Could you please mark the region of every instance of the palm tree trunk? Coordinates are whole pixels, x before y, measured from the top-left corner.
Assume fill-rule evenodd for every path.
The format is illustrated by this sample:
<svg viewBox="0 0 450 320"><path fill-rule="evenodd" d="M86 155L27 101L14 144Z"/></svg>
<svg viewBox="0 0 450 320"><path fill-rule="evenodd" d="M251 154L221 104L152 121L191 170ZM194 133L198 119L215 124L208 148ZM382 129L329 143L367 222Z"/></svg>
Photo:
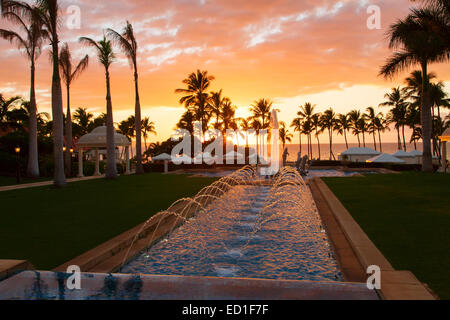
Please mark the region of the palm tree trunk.
<svg viewBox="0 0 450 320"><path fill-rule="evenodd" d="M432 120L431 118L430 105L427 87L426 85L428 78L427 69L427 63L425 60L422 64L422 101L421 99L422 109L421 117L422 121L423 139L423 163L422 170L425 172L432 172L433 170L431 150Z"/></svg>
<svg viewBox="0 0 450 320"><path fill-rule="evenodd" d="M347 151L349 148L347 136L346 132L347 132L344 128L344 135L346 146Z"/></svg>
<svg viewBox="0 0 450 320"><path fill-rule="evenodd" d="M62 98L61 83L59 71L59 59L57 35L53 33L52 40L53 65L52 88L52 104L53 126L53 134L54 144L53 148L54 158L54 185L57 187L64 187L66 184L66 179L64 169L63 139L64 132L63 128L64 126L63 119Z"/></svg>
<svg viewBox="0 0 450 320"><path fill-rule="evenodd" d="M365 133L363 130L362 134L363 138L363 145L365 149L366 146Z"/></svg>
<svg viewBox="0 0 450 320"><path fill-rule="evenodd" d="M107 104L107 158L106 179L117 179L117 172L115 156L114 130L114 126L112 108L112 104L110 88L110 77L108 69L106 67L106 82L107 94L106 98Z"/></svg>
<svg viewBox="0 0 450 320"><path fill-rule="evenodd" d="M35 68L34 61L32 61L31 66L31 71L30 94L30 107L29 130L29 149L27 169L27 176L31 178L38 178L40 174L39 171L38 150L37 133L37 112L35 92Z"/></svg>
<svg viewBox="0 0 450 320"><path fill-rule="evenodd" d="M319 136L318 132L316 130L316 137L318 146L318 150L319 160L321 159L321 150Z"/></svg>
<svg viewBox="0 0 450 320"><path fill-rule="evenodd" d="M135 94L136 98L135 111L135 120L136 142L136 173L139 174L143 174L144 170L142 164L142 157L141 134L141 111L139 94L138 79L137 67L135 63L135 71L134 75L135 87Z"/></svg>
<svg viewBox="0 0 450 320"><path fill-rule="evenodd" d="M381 130L378 130L379 143L380 149L381 154L383 152L382 149L381 133Z"/></svg>
<svg viewBox="0 0 450 320"><path fill-rule="evenodd" d="M329 152L330 150L330 157L329 159L331 162L333 154L332 149L332 135L330 127L328 130L329 132L329 136L330 148Z"/></svg>
<svg viewBox="0 0 450 320"><path fill-rule="evenodd" d="M373 135L374 149L377 150L376 135L376 131L377 130L373 129L372 134Z"/></svg>
<svg viewBox="0 0 450 320"><path fill-rule="evenodd" d="M66 83L67 99L67 103L66 124L66 142L65 163L65 168L66 176L70 176L71 174L71 154L70 150L72 147L72 122L71 118L70 101L70 84Z"/></svg>
<svg viewBox="0 0 450 320"><path fill-rule="evenodd" d="M406 153L406 146L405 131L405 127L406 126L402 125L402 129L403 143L403 148Z"/></svg>
<svg viewBox="0 0 450 320"><path fill-rule="evenodd" d="M361 147L361 143L359 133L357 135L358 142L358 146Z"/></svg>
<svg viewBox="0 0 450 320"><path fill-rule="evenodd" d="M299 136L299 151L301 155L302 152L302 135L300 131Z"/></svg>
<svg viewBox="0 0 450 320"><path fill-rule="evenodd" d="M396 126L398 137L398 150L401 150L402 149L401 142L400 131L400 127L398 126Z"/></svg>

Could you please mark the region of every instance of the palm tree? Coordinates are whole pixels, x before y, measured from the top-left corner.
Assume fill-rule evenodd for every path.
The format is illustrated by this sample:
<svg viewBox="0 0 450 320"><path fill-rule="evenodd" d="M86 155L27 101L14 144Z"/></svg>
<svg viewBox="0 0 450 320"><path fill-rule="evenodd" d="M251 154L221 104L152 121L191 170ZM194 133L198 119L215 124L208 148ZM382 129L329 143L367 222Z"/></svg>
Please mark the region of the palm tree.
<svg viewBox="0 0 450 320"><path fill-rule="evenodd" d="M321 159L321 147L320 143L319 136L322 132L321 123L321 115L319 114L314 114L311 118L311 124L315 131L315 136L317 140L319 160Z"/></svg>
<svg viewBox="0 0 450 320"><path fill-rule="evenodd" d="M31 74L30 81L30 92L29 109L30 113L29 122L29 144L28 153L27 176L31 178L36 178L40 176L39 167L37 133L37 111L35 91L35 65L37 60L41 53L43 39L46 35L42 27L41 21L34 15L26 15L27 19L23 18L13 11L8 11L8 6L15 4L11 1L2 2L2 16L8 20L18 25L25 35L24 37L15 31L11 30L0 29L0 37L8 41L17 45L19 49L23 49L30 63L30 70ZM34 11L33 7L27 7L27 10Z"/></svg>
<svg viewBox="0 0 450 320"><path fill-rule="evenodd" d="M311 104L310 102L306 102L304 106L300 106L300 111L296 112L298 116L303 119L304 123L304 132L307 136L308 144L308 158L312 160L312 144L311 133L313 130L312 119L316 105Z"/></svg>
<svg viewBox="0 0 450 320"><path fill-rule="evenodd" d="M344 136L346 145L346 149L350 149L349 148L347 137L347 132L352 128L350 120L348 115L344 114L338 114L337 117L337 133Z"/></svg>
<svg viewBox="0 0 450 320"><path fill-rule="evenodd" d="M192 136L194 132L194 125L195 117L193 113L189 110L187 110L182 116L179 122L177 123L176 128L179 129L187 130L191 135Z"/></svg>
<svg viewBox="0 0 450 320"><path fill-rule="evenodd" d="M106 86L106 97L107 131L107 158L106 179L117 179L117 171L115 159L114 125L112 107L110 83L110 76L109 69L115 58L115 55L113 51L111 41L104 36L103 39L98 42L86 37L82 37L78 40L84 44L93 47L97 50L98 58L100 62L105 68Z"/></svg>
<svg viewBox="0 0 450 320"><path fill-rule="evenodd" d="M435 7L419 9L412 9L408 17L393 24L390 29L390 48L398 49L381 69L380 74L386 77L390 77L410 66L417 64L421 65L422 73L422 89L421 106L423 141L423 163L422 170L429 173L433 170L431 150L432 126L431 108L427 84L428 66L430 63L447 61L450 56L449 40L439 32L435 32L436 26L429 21L442 21L442 10Z"/></svg>
<svg viewBox="0 0 450 320"><path fill-rule="evenodd" d="M377 123L377 119L380 117L380 113L376 113L374 108L373 107L369 107L366 109L367 113L365 116L367 120L367 124L368 132L372 134L373 135L374 149L377 150L376 134L378 133Z"/></svg>
<svg viewBox="0 0 450 320"><path fill-rule="evenodd" d="M134 33L132 25L127 21L125 26L121 34L111 29L107 29L107 33L119 46L128 59L133 68L134 72L135 94L135 119L136 141L136 173L139 174L145 173L142 164L142 157L141 134L141 110L139 93L137 60L138 46Z"/></svg>
<svg viewBox="0 0 450 320"><path fill-rule="evenodd" d="M180 104L184 104L186 108L192 112L195 116L195 120L202 122L202 129L203 133L207 131L209 119L209 102L210 98L207 91L211 83L215 78L209 75L207 71L203 71L197 70L197 72L189 74L188 78L184 79L183 82L187 87L187 89L176 89L175 92L176 93L186 94L179 100Z"/></svg>
<svg viewBox="0 0 450 320"><path fill-rule="evenodd" d="M263 128L263 126L261 122L258 118L254 117L252 117L251 124L252 129L255 130L256 138L256 150L257 160L257 164L259 164L259 152L260 154L259 145L259 133Z"/></svg>
<svg viewBox="0 0 450 320"><path fill-rule="evenodd" d="M51 46L52 68L52 122L53 132L54 176L54 185L57 187L62 187L66 185L66 180L64 167L63 138L64 132L63 128L64 126L63 121L61 81L59 70L59 37L58 33L59 25L59 6L57 0L36 0L36 6L31 6L25 2L19 1L3 1L3 10L13 12L22 17L26 17L30 20L36 20L46 30L43 34L49 41Z"/></svg>
<svg viewBox="0 0 450 320"><path fill-rule="evenodd" d="M152 134L157 135L157 133L155 129L155 123L152 121L147 117L143 119L141 125L142 131L142 135L144 139L145 151L147 151L147 144L146 140L148 136L148 134Z"/></svg>
<svg viewBox="0 0 450 320"><path fill-rule="evenodd" d="M10 115L13 108L17 106L17 105L22 99L22 98L18 96L12 97L6 100L0 92L0 130L4 130L3 131L7 130L10 126Z"/></svg>
<svg viewBox="0 0 450 320"><path fill-rule="evenodd" d="M273 104L274 103L270 100L262 98L254 102L250 109L250 112L252 112L254 118L260 118L261 120L262 129L267 129L269 125L270 115Z"/></svg>
<svg viewBox="0 0 450 320"><path fill-rule="evenodd" d="M403 89L399 87L395 88L392 88L390 93L386 93L385 96L386 101L380 104L380 106L389 106L394 107L390 110L389 117L391 123L395 123L395 127L397 131L398 141L398 149L401 150L402 146L400 134L400 129L402 128L404 134L404 127L406 123L406 119L408 104L406 100L411 94L411 87L407 87ZM403 149L406 149L405 139L403 139Z"/></svg>
<svg viewBox="0 0 450 320"><path fill-rule="evenodd" d="M217 92L211 92L210 94L211 98L210 105L211 109L211 113L216 117L216 122L214 125L215 130L220 128L220 118L224 101L224 99L222 96L222 90L221 90Z"/></svg>
<svg viewBox="0 0 450 320"><path fill-rule="evenodd" d="M378 134L379 142L380 152L383 152L381 136L381 133L386 131L389 130L389 122L387 118L386 119L382 113L379 113L377 117L376 117L374 121L375 125L375 129L377 130Z"/></svg>
<svg viewBox="0 0 450 320"><path fill-rule="evenodd" d="M282 147L284 151L286 143L287 142L291 142L293 137L293 136L286 127L286 126L285 122L281 121L279 123L279 138L282 143Z"/></svg>
<svg viewBox="0 0 450 320"><path fill-rule="evenodd" d="M299 149L300 155L302 152L302 130L303 122L302 118L298 117L292 121L292 122L290 126L293 128L294 128L294 132L298 132L299 134Z"/></svg>
<svg viewBox="0 0 450 320"><path fill-rule="evenodd" d="M361 116L361 115L360 111L356 110L353 110L349 112L348 116L352 131L353 134L357 136L358 144L359 147L361 147L360 134L359 124Z"/></svg>
<svg viewBox="0 0 450 320"><path fill-rule="evenodd" d="M69 176L71 173L71 154L70 149L72 149L72 123L70 105L70 87L73 81L88 67L89 59L88 54L77 64L75 69L72 61L72 57L67 42L62 47L60 53L59 61L60 67L61 77L66 87L67 99L66 125L65 129L66 135L65 134L66 147L65 162L66 176Z"/></svg>
<svg viewBox="0 0 450 320"><path fill-rule="evenodd" d="M242 118L238 119L241 130L242 130L245 132L246 144L246 148L249 148L248 137L248 131L252 129L251 124L251 117L247 117L249 118Z"/></svg>
<svg viewBox="0 0 450 320"><path fill-rule="evenodd" d="M322 130L328 130L330 146L330 160L335 159L333 152L332 146L333 142L333 132L335 129L337 121L336 120L336 115L332 108L330 108L323 113L321 117L321 124Z"/></svg>
<svg viewBox="0 0 450 320"><path fill-rule="evenodd" d="M80 108L76 109L73 115L74 120L78 126L80 136L89 133L89 130L91 122L94 116L92 113L88 112L86 108Z"/></svg>

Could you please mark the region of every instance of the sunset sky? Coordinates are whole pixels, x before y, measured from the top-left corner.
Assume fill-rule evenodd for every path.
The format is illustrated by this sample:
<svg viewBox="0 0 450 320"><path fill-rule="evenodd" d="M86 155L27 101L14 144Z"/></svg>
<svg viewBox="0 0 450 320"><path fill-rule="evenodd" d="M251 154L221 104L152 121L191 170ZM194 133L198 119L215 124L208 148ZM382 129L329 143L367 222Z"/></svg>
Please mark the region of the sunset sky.
<svg viewBox="0 0 450 320"><path fill-rule="evenodd" d="M184 108L178 104L179 96L173 91L182 86L181 81L191 72L197 69L206 70L216 77L210 90L221 90L239 107L237 116L248 116L248 106L258 98L270 98L281 111L280 118L290 124L299 106L309 101L317 105L317 112L333 107L336 112L346 113L352 109L364 110L383 101L383 95L392 87L401 84L406 73L387 81L377 76L380 66L389 54L385 33L392 22L405 16L411 3L407 0L313 0L174 0L170 1L140 0L120 1L80 0L60 1L62 16L60 41L69 43L75 62L87 53L91 56L90 67L73 85L71 91L72 108L83 107L96 114L105 111L105 92L104 73L93 51L80 45L77 38L84 36L100 39L104 29L110 27L120 32L127 19L132 23L140 46L139 55L140 90L143 116L149 116L156 124L158 137L151 137L151 141L168 139ZM0 40L0 92L7 96L20 94L28 98L29 82L29 66L27 60L8 42ZM134 113L134 96L132 72L125 57L117 51L117 61L111 68L114 120L118 122ZM37 88L39 111L50 111L50 92L51 70L47 47L38 61L37 74ZM381 7L381 30L368 30L366 22L369 16L366 11L371 3ZM76 4L81 10L81 29L71 30L66 26L67 8ZM450 64L431 65L432 69L450 90ZM384 140L395 141L395 135L392 131ZM12 27L2 21L0 27Z"/></svg>

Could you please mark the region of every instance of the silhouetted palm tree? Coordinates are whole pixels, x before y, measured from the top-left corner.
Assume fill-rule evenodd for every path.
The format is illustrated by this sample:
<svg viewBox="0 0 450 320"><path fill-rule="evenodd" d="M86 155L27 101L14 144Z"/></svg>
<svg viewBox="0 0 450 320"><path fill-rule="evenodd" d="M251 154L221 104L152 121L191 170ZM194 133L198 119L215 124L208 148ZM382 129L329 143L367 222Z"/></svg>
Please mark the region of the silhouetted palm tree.
<svg viewBox="0 0 450 320"><path fill-rule="evenodd" d="M127 57L134 71L135 97L135 131L137 132L136 137L136 173L139 174L145 173L142 164L142 154L141 131L141 111L139 91L138 78L137 56L138 50L138 45L134 33L132 25L127 21L125 26L121 34L111 29L107 29L107 34L112 38L114 42L118 44L122 51Z"/></svg>
<svg viewBox="0 0 450 320"><path fill-rule="evenodd" d="M377 117L375 119L375 127L378 133L379 141L380 152L383 152L381 136L381 133L383 133L386 131L390 130L389 127L389 123L387 117L386 119L382 113L379 113Z"/></svg>
<svg viewBox="0 0 450 320"><path fill-rule="evenodd" d="M304 106L300 106L300 111L297 112L297 115L302 119L304 123L303 128L304 126L304 132L307 136L308 142L308 158L312 160L312 143L311 134L314 130L312 122L312 118L314 114L314 110L316 106L317 105L314 105L309 102L307 102Z"/></svg>
<svg viewBox="0 0 450 320"><path fill-rule="evenodd" d="M155 129L155 123L152 121L147 117L143 118L141 124L142 131L142 135L144 139L145 152L146 150L147 152L147 142L146 140L148 136L148 134L152 134L157 135L157 133Z"/></svg>
<svg viewBox="0 0 450 320"><path fill-rule="evenodd" d="M347 132L352 128L351 123L349 119L349 116L345 114L340 114L338 115L337 116L337 133L344 136L346 145L346 149L348 150L349 148L347 137Z"/></svg>
<svg viewBox="0 0 450 320"><path fill-rule="evenodd" d="M0 130L7 130L10 125L11 125L10 120L11 111L16 107L18 103L22 101L22 98L19 96L12 97L6 100L0 92Z"/></svg>
<svg viewBox="0 0 450 320"><path fill-rule="evenodd" d="M377 119L380 117L380 113L376 113L374 108L373 107L369 107L366 109L367 113L365 116L367 120L367 126L368 132L372 134L373 136L374 149L377 150L376 134L378 133L377 123Z"/></svg>
<svg viewBox="0 0 450 320"><path fill-rule="evenodd" d="M335 159L335 158L332 147L333 143L333 132L335 129L337 121L336 120L336 115L332 108L330 108L323 113L321 117L321 124L322 130L328 130L330 146L330 160Z"/></svg>
<svg viewBox="0 0 450 320"><path fill-rule="evenodd" d="M31 75L30 79L29 122L29 141L27 171L27 176L31 178L36 178L40 176L39 167L37 133L37 111L35 91L35 65L37 60L41 53L43 40L46 35L46 31L42 27L42 21L30 12L36 9L32 7L24 4L30 13L22 17L15 12L7 10L9 7L14 5L14 1L4 1L2 4L2 17L18 25L25 36L20 35L17 31L0 29L0 37L17 45L19 49L23 49L30 63L30 69Z"/></svg>
<svg viewBox="0 0 450 320"><path fill-rule="evenodd" d="M273 103L271 100L265 99L260 99L256 101L255 101L253 105L251 107L249 111L253 113L253 117L261 119L262 130L263 129L267 129L269 125L270 115L272 109Z"/></svg>
<svg viewBox="0 0 450 320"><path fill-rule="evenodd" d="M450 56L449 40L439 32L435 32L436 26L429 22L434 21L441 20L442 16L442 11L437 8L430 7L418 10L413 8L410 14L404 19L397 22L390 27L390 47L395 49L399 48L381 69L380 74L386 77L390 77L399 72L415 64L420 64L422 71L422 75L428 75L428 66L430 63L447 61ZM427 76L422 76L422 94L421 105L423 140L423 171L431 172L433 170L431 150L432 123L431 119L431 108L427 83Z"/></svg>
<svg viewBox="0 0 450 320"><path fill-rule="evenodd" d="M203 133L207 130L208 126L210 110L209 112L210 105L209 102L210 98L207 91L211 83L215 78L209 75L207 71L203 71L197 70L197 73L191 73L183 82L187 87L187 89L176 89L175 92L177 93L186 94L180 100L180 104L184 104L186 108L190 109L194 115L196 121L201 121Z"/></svg>
<svg viewBox="0 0 450 320"><path fill-rule="evenodd" d="M286 143L287 142L291 142L293 137L293 136L286 127L286 126L285 122L281 121L279 123L279 136L281 143L282 141L282 147L284 151Z"/></svg>
<svg viewBox="0 0 450 320"><path fill-rule="evenodd" d="M115 58L115 55L113 51L111 41L104 36L103 39L98 42L86 37L82 37L79 39L81 43L88 45L96 49L100 63L104 66L105 70L106 84L106 97L107 131L107 158L106 179L117 179L117 170L115 156L114 126L112 106L110 83L110 76L109 69Z"/></svg>
<svg viewBox="0 0 450 320"><path fill-rule="evenodd" d="M290 126L293 128L294 128L294 132L298 132L299 134L299 149L300 155L302 152L302 128L303 122L302 118L298 117L293 120Z"/></svg>
<svg viewBox="0 0 450 320"><path fill-rule="evenodd" d="M72 149L72 121L70 105L70 87L73 81L88 67L89 59L87 54L76 66L73 65L71 53L69 47L66 42L62 47L60 52L59 63L60 67L61 77L66 86L67 100L67 105L65 134L66 148L65 161L66 177L71 175L71 155L70 149Z"/></svg>
<svg viewBox="0 0 450 320"><path fill-rule="evenodd" d="M220 118L224 101L224 97L222 95L222 90L221 90L217 92L211 92L210 95L211 99L210 104L211 112L216 118L216 122L214 125L215 130L220 128Z"/></svg>
<svg viewBox="0 0 450 320"><path fill-rule="evenodd" d="M319 161L321 158L321 148L319 136L323 131L322 132L321 121L321 115L316 113L311 118L311 124L315 131L315 136L317 140L318 147L318 151Z"/></svg>
<svg viewBox="0 0 450 320"><path fill-rule="evenodd" d="M390 93L385 94L386 101L380 104L380 106L387 106L394 107L389 111L389 116L390 122L395 124L395 127L397 131L398 139L398 150L402 150L402 144L400 134L400 129L402 129L404 137L404 127L407 122L406 118L407 114L408 103L406 101L407 97L409 96L408 91L410 89L402 89L399 87L395 88L392 88ZM403 140L403 149L406 149L405 137Z"/></svg>
<svg viewBox="0 0 450 320"><path fill-rule="evenodd" d="M73 115L73 118L79 128L79 134L84 135L88 133L89 133L90 126L91 120L92 120L94 116L92 113L88 112L86 108L80 108L76 109Z"/></svg>
<svg viewBox="0 0 450 320"><path fill-rule="evenodd" d="M359 147L361 147L360 134L361 132L359 128L359 124L361 117L361 115L360 111L356 110L353 110L349 112L348 116L351 127L353 134L357 136L358 144Z"/></svg>

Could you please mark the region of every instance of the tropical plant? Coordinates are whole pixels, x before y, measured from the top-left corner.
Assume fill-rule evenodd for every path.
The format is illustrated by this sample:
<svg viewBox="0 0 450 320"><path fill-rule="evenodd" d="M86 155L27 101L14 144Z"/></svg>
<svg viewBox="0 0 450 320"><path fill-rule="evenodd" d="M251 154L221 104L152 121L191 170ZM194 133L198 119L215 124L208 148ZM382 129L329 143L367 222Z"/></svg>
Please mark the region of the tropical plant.
<svg viewBox="0 0 450 320"><path fill-rule="evenodd" d="M353 135L357 136L358 144L359 147L361 147L360 135L361 131L360 133L358 122L359 123L361 116L361 112L357 110L353 110L348 113L348 116L352 131Z"/></svg>
<svg viewBox="0 0 450 320"><path fill-rule="evenodd" d="M145 152L146 151L147 151L147 139L149 134L152 134L157 135L157 133L155 129L155 123L152 121L147 117L143 118L141 124L142 135L144 139Z"/></svg>
<svg viewBox="0 0 450 320"><path fill-rule="evenodd" d="M271 100L266 99L262 98L255 101L253 105L251 105L250 111L255 119L260 119L261 123L262 129L267 129L270 123L270 114L272 109L273 103Z"/></svg>
<svg viewBox="0 0 450 320"><path fill-rule="evenodd" d="M330 146L330 160L335 159L332 146L333 146L333 131L335 130L337 122L336 118L336 114L332 108L330 108L323 113L321 117L321 124L322 130L328 130Z"/></svg>
<svg viewBox="0 0 450 320"><path fill-rule="evenodd" d="M287 142L291 142L293 137L293 136L289 131L286 126L285 122L281 121L279 123L279 138L282 143L282 148L284 151L286 143Z"/></svg>
<svg viewBox="0 0 450 320"><path fill-rule="evenodd" d="M220 118L224 101L224 99L222 95L222 90L221 90L217 92L211 92L210 95L211 99L210 100L210 106L212 115L216 116L216 121L214 125L215 130L220 128Z"/></svg>
<svg viewBox="0 0 450 320"><path fill-rule="evenodd" d="M139 134L136 134L136 173L139 174L145 173L142 164L142 154L141 131L141 111L139 91L138 78L137 57L138 49L138 45L135 37L133 28L131 24L127 21L122 33L119 33L111 29L107 29L107 34L112 38L115 43L117 43L122 51L127 57L134 71L135 97L135 131Z"/></svg>
<svg viewBox="0 0 450 320"><path fill-rule="evenodd" d="M337 124L336 129L337 127L337 133L344 136L346 145L346 149L349 149L348 141L347 137L347 133L352 127L349 117L347 114L338 114L337 117Z"/></svg>
<svg viewBox="0 0 450 320"><path fill-rule="evenodd" d="M107 125L107 156L106 179L117 179L117 170L115 157L114 128L113 114L110 84L110 74L109 69L115 58L111 42L104 36L102 40L98 41L94 41L93 39L86 37L82 37L79 39L81 43L92 47L96 49L99 61L105 67L106 87L106 103Z"/></svg>
<svg viewBox="0 0 450 320"><path fill-rule="evenodd" d="M180 104L184 104L186 108L194 114L196 121L202 121L202 129L203 133L207 130L208 126L210 111L210 97L207 91L211 83L215 78L209 75L207 71L203 71L197 70L196 73L189 74L188 78L184 79L183 82L187 87L186 89L177 89L174 91L185 95L179 100Z"/></svg>
<svg viewBox="0 0 450 320"><path fill-rule="evenodd" d="M314 116L314 112L316 105L314 105L309 102L307 102L304 106L300 106L300 111L297 112L298 117L302 118L303 124L303 133L307 136L308 144L308 158L312 160L312 142L311 133L313 132L314 128L312 122L312 117Z"/></svg>
<svg viewBox="0 0 450 320"><path fill-rule="evenodd" d="M398 150L402 149L406 150L406 144L404 136L404 128L407 122L407 114L408 104L405 100L411 95L411 91L410 87L404 88L396 87L398 88L392 88L390 93L386 93L385 96L386 101L380 104L380 106L388 106L392 107L389 113L390 122L395 124L395 129L397 130L398 144ZM402 146L402 141L400 133L400 129L402 129L403 135L403 149Z"/></svg>
<svg viewBox="0 0 450 320"><path fill-rule="evenodd" d="M441 9L435 6L418 9L412 9L409 15L405 19L395 22L390 28L390 41L389 48L398 49L387 61L385 65L381 68L380 75L386 77L390 77L411 66L417 64L421 66L423 78L422 76L421 118L423 139L423 163L422 170L428 172L433 170L431 150L432 126L431 107L429 93L427 86L428 65L431 63L447 61L450 56L450 49L448 35L440 32L435 32L436 28L436 24L431 22L441 21L445 25L446 18Z"/></svg>
<svg viewBox="0 0 450 320"><path fill-rule="evenodd" d="M73 138L72 125L72 119L70 105L70 87L72 83L76 78L80 76L83 71L88 67L89 59L88 55L84 56L76 66L73 64L72 57L68 44L64 43L62 47L60 52L59 61L61 77L66 87L67 101L66 123L65 130L66 153L65 154L65 164L66 176L71 176L71 154L70 150L73 147L72 142Z"/></svg>
<svg viewBox="0 0 450 320"><path fill-rule="evenodd" d="M319 136L322 132L321 121L321 115L317 113L311 117L311 124L313 128L315 131L315 136L317 141L318 149L319 161L321 158L321 148Z"/></svg>
<svg viewBox="0 0 450 320"><path fill-rule="evenodd" d="M5 131L9 128L11 124L10 119L12 109L16 107L18 103L22 101L22 98L19 96L12 97L6 100L2 94L0 94L0 130Z"/></svg>
<svg viewBox="0 0 450 320"><path fill-rule="evenodd" d="M12 1L2 1L2 17L10 21L19 26L22 32L17 32L13 30L0 29L0 37L8 41L17 45L19 49L23 49L30 63L30 93L29 108L30 114L28 127L29 131L29 141L27 171L27 176L31 178L37 178L40 174L39 170L38 153L37 124L37 111L35 91L35 78L36 62L41 53L43 40L47 32L43 29L41 20L36 15L30 14L35 8L26 4L23 5L29 13L24 15L20 16L18 10L8 10L19 5Z"/></svg>
<svg viewBox="0 0 450 320"><path fill-rule="evenodd" d="M77 128L77 135L80 136L84 135L89 133L91 124L91 120L95 117L92 113L88 112L86 108L78 108L74 111L73 115L73 119Z"/></svg>
<svg viewBox="0 0 450 320"><path fill-rule="evenodd" d="M293 128L294 128L294 132L298 132L299 136L299 149L300 155L302 152L302 130L303 122L302 118L298 117L292 121L292 122L290 126Z"/></svg>
<svg viewBox="0 0 450 320"><path fill-rule="evenodd" d="M373 137L374 149L377 150L376 134L378 133L377 120L381 115L381 113L376 113L374 108L369 106L366 110L367 114L366 112L365 118L367 119L367 127L368 131Z"/></svg>

